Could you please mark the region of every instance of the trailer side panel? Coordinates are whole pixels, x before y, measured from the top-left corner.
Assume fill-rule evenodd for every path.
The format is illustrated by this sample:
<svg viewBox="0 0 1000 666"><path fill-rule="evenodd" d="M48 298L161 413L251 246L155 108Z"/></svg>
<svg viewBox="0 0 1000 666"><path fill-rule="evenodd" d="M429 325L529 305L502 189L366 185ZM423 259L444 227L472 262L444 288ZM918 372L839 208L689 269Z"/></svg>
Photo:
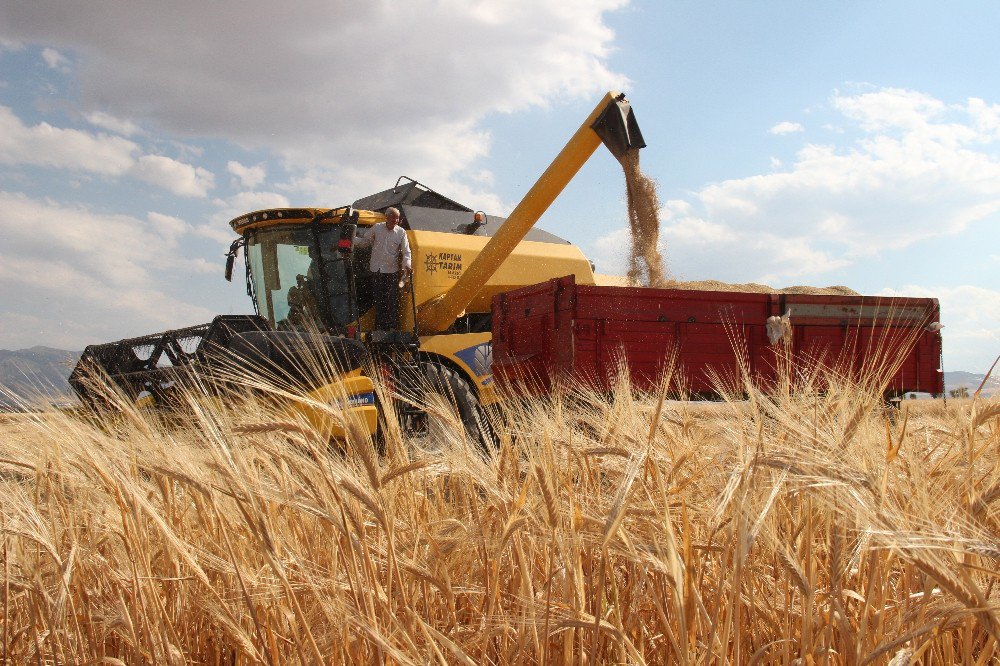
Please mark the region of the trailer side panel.
<svg viewBox="0 0 1000 666"><path fill-rule="evenodd" d="M493 373L499 385L517 384L520 391L547 392L561 377L608 391L623 371L639 390L655 389L669 371L675 388L691 394L718 395L722 388L738 388L748 381L765 388L774 384L782 358L790 358L795 368L821 366L844 377L891 376L886 393L918 392L943 393L943 376L940 371L941 337L933 325L941 319L936 299L925 299L703 291L577 285L571 275L498 295L493 302ZM791 325L790 332L773 344L767 335L767 320L785 314Z"/></svg>

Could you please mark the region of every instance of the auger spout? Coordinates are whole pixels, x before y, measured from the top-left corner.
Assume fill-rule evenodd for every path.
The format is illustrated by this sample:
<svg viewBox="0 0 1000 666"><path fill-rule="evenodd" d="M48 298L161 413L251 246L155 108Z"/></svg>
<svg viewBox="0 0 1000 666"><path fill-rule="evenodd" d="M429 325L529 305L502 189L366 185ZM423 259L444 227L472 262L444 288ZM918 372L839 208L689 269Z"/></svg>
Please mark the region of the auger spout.
<svg viewBox="0 0 1000 666"><path fill-rule="evenodd" d="M645 146L631 107L623 94L611 91L606 94L561 151L534 184L500 228L448 292L438 299L428 303L418 311L418 324L421 335L445 331L464 310L510 255L518 244L602 143L618 158L627 151L636 150Z"/></svg>

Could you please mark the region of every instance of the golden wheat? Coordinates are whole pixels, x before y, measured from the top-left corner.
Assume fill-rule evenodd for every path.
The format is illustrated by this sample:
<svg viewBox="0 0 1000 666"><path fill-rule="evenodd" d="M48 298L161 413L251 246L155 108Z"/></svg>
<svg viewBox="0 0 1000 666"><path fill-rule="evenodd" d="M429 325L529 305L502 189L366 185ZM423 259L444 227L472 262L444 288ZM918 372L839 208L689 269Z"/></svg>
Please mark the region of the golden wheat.
<svg viewBox="0 0 1000 666"><path fill-rule="evenodd" d="M184 415L167 419L123 404L115 423L98 424L56 410L7 420L0 449L0 528L3 563L1 658L6 663L606 663L990 663L1000 638L1000 407L997 400L908 402L896 418L882 407L877 380L853 385L829 375L819 389L807 381L788 382L772 393L732 386L730 402L703 404L634 393L623 379L611 396L567 388L545 400L516 402L496 426L500 442L493 459L485 459L450 418L447 448L425 447L391 430L382 456L355 433L346 453L331 452L287 406L294 393L281 388L280 399L237 397L221 401L189 394Z"/></svg>

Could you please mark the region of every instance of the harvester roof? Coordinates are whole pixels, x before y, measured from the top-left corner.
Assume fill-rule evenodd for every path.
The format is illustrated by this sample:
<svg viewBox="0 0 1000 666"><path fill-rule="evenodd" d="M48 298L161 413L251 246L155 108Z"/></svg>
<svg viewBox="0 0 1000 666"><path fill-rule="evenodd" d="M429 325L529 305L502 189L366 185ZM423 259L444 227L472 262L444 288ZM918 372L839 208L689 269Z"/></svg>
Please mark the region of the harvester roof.
<svg viewBox="0 0 1000 666"><path fill-rule="evenodd" d="M352 204L354 208L383 212L390 207L400 208L404 206L454 211L473 212L473 210L440 194L405 176L401 176L394 187L359 199ZM403 183L404 178L409 182Z"/></svg>
<svg viewBox="0 0 1000 666"><path fill-rule="evenodd" d="M424 187L415 180L359 199L352 204L351 209L359 214L358 225L369 226L384 220L384 210L390 207L397 207L402 213L402 226L409 230L469 234L469 224L473 210ZM236 233L241 234L250 230L281 225L297 225L311 223L338 224L347 207L335 208L285 208L260 210L245 214L232 220L229 224ZM471 235L490 237L501 227L506 218L487 215L485 224L472 231ZM561 244L571 244L567 240L537 228L533 228L525 235L525 240Z"/></svg>
<svg viewBox="0 0 1000 666"><path fill-rule="evenodd" d="M282 225L297 225L307 223L336 224L341 221L341 215L346 211L347 207L333 209L327 208L285 208L260 210L245 214L230 221L230 226L238 234L254 229ZM359 215L358 223L364 225L371 225L385 219L383 214L365 210L356 210Z"/></svg>

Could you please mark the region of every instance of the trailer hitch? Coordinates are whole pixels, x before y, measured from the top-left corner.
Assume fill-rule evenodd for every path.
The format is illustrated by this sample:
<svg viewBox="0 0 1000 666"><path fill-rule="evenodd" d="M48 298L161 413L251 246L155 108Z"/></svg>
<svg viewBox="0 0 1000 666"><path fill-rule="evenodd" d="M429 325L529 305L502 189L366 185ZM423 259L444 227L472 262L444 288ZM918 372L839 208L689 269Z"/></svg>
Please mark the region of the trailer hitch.
<svg viewBox="0 0 1000 666"><path fill-rule="evenodd" d="M640 149L646 146L632 109L624 93L615 96L613 101L608 103L591 127L611 153L620 161L628 150Z"/></svg>

